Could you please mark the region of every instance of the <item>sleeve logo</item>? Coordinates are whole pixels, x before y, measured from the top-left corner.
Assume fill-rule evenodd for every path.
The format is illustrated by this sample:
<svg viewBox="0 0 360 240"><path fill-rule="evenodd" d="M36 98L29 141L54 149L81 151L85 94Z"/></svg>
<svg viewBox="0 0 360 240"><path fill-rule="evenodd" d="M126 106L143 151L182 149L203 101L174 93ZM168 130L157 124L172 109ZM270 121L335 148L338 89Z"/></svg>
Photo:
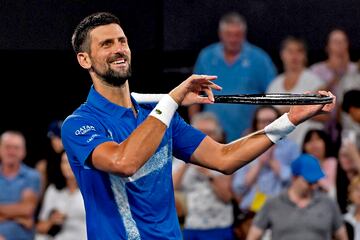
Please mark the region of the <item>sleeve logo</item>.
<svg viewBox="0 0 360 240"><path fill-rule="evenodd" d="M90 125L85 125L81 127L75 131L75 135L84 135L90 131L96 131L95 127Z"/></svg>
<svg viewBox="0 0 360 240"><path fill-rule="evenodd" d="M162 114L162 111L158 109L155 109L155 112L160 115Z"/></svg>

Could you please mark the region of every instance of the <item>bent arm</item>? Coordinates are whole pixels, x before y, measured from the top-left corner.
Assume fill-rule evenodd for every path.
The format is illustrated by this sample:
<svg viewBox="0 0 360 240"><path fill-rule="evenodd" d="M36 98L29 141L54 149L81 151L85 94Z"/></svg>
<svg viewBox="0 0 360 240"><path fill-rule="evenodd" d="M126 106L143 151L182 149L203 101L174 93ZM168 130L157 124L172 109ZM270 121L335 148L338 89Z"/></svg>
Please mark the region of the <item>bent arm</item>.
<svg viewBox="0 0 360 240"><path fill-rule="evenodd" d="M123 176L131 176L140 168L144 165L147 160L152 156L160 144L166 130L166 125L157 119L151 116L149 116L138 128L134 130L130 136L124 141L119 144L114 142L105 142L96 147L91 155L91 162L95 168L104 171L109 172Z"/></svg>
<svg viewBox="0 0 360 240"><path fill-rule="evenodd" d="M231 176L214 176L212 182L211 180L211 185L213 190L215 194L219 199L225 203L229 203L231 200L233 196L231 189Z"/></svg>
<svg viewBox="0 0 360 240"><path fill-rule="evenodd" d="M17 202L18 203L5 204L1 204L0 207L0 216L2 216L7 219L21 217L32 217L36 207L37 203L37 196L32 190L28 189L23 192L21 201Z"/></svg>
<svg viewBox="0 0 360 240"><path fill-rule="evenodd" d="M263 230L259 228L254 225L252 225L249 231L249 233L246 239L249 240L260 240L264 232Z"/></svg>
<svg viewBox="0 0 360 240"><path fill-rule="evenodd" d="M348 240L348 238L345 226L341 226L335 233L334 236L336 240Z"/></svg>

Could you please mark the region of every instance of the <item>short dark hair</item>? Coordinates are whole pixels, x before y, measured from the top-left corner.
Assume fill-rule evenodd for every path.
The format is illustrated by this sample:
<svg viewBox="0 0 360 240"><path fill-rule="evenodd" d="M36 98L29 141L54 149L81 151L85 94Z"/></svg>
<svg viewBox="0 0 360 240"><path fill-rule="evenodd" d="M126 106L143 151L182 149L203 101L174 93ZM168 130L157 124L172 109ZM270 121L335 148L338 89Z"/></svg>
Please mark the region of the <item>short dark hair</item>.
<svg viewBox="0 0 360 240"><path fill-rule="evenodd" d="M84 18L77 26L72 36L72 45L74 50L76 54L83 51L89 51L88 47L89 49L88 35L90 31L97 27L114 23L120 25L120 20L114 15L110 13L104 12L98 12Z"/></svg>
<svg viewBox="0 0 360 240"><path fill-rule="evenodd" d="M344 111L348 113L351 107L353 107L360 108L360 101L358 100L360 97L360 90L352 90L348 91L344 94L342 106L343 111Z"/></svg>
<svg viewBox="0 0 360 240"><path fill-rule="evenodd" d="M282 41L280 47L280 51L282 51L286 48L289 43L296 43L300 45L303 49L306 54L307 50L307 45L304 39L298 37L292 36L288 36L283 40Z"/></svg>
<svg viewBox="0 0 360 240"><path fill-rule="evenodd" d="M325 156L326 158L335 155L333 151L333 146L330 137L324 130L316 129L309 129L306 133L303 142L302 147L302 151L303 153L307 153L305 150L305 146L311 139L315 134L319 136L319 138L323 140L325 147Z"/></svg>

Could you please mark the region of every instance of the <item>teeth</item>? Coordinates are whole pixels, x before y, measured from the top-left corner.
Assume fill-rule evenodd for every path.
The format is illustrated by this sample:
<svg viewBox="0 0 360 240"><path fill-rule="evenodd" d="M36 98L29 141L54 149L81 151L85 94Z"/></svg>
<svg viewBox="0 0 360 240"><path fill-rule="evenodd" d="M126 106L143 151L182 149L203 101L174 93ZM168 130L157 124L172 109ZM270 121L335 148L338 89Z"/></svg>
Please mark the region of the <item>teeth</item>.
<svg viewBox="0 0 360 240"><path fill-rule="evenodd" d="M114 61L115 64L118 64L125 63L125 60L117 60L119 61Z"/></svg>

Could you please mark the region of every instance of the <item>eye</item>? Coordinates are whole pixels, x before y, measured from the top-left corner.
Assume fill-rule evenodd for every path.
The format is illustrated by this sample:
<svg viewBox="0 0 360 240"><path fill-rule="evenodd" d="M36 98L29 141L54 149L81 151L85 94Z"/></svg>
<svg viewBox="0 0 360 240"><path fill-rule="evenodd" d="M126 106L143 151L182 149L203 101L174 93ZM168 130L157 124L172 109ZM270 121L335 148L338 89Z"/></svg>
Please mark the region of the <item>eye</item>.
<svg viewBox="0 0 360 240"><path fill-rule="evenodd" d="M101 46L107 48L105 47L110 47L112 45L112 41L111 40L108 40L104 41L101 45Z"/></svg>

